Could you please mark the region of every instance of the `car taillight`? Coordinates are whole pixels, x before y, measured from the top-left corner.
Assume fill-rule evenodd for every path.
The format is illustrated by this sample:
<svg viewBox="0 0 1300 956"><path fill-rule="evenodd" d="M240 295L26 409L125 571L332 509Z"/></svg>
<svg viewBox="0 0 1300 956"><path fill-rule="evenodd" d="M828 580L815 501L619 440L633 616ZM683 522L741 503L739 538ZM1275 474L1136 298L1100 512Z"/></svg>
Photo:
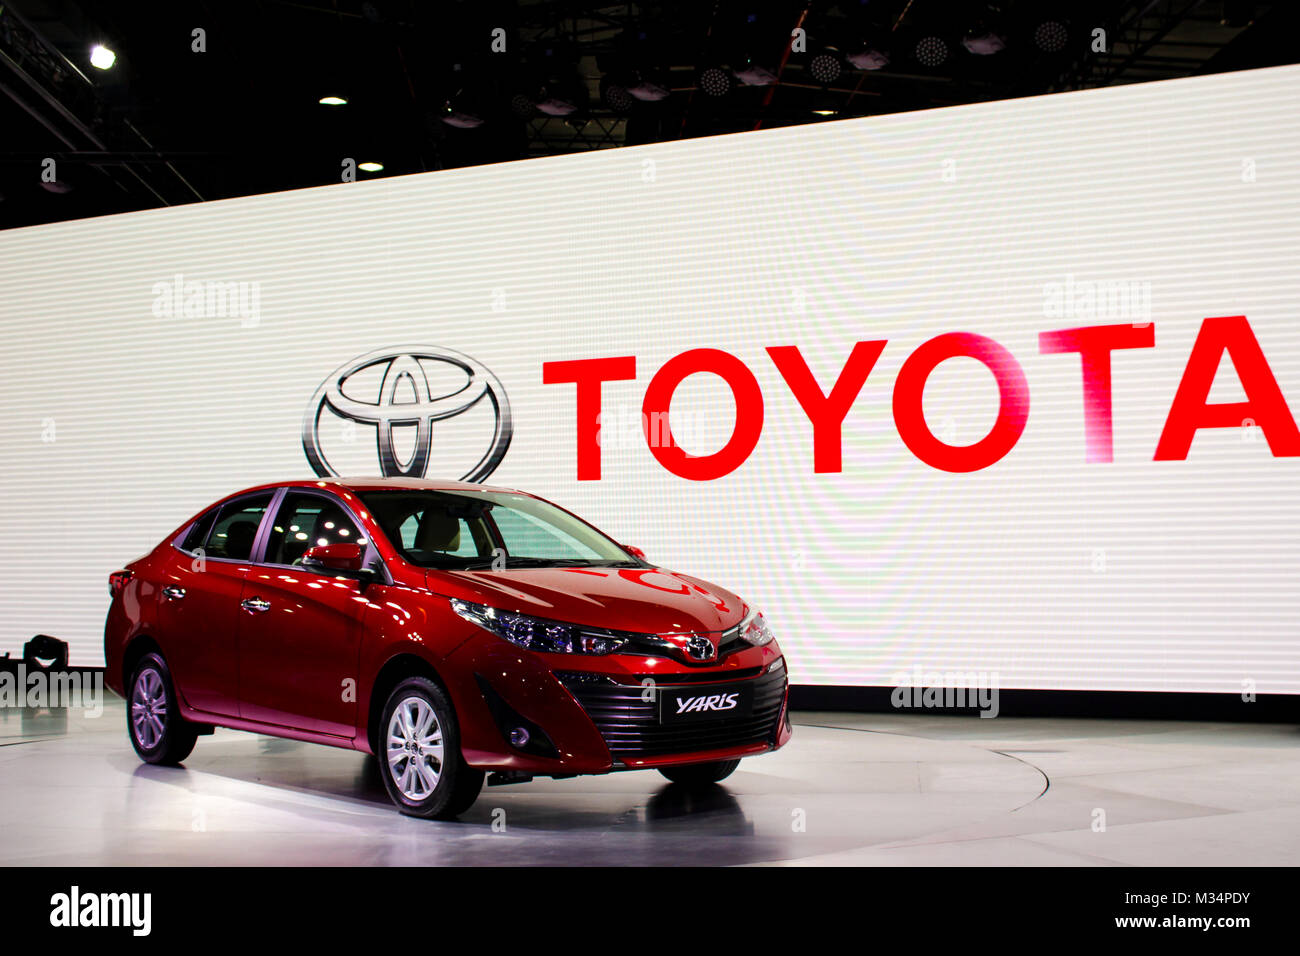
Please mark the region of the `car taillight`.
<svg viewBox="0 0 1300 956"><path fill-rule="evenodd" d="M119 594L126 584L133 576L133 572L126 570L118 570L109 575L109 585L110 595L115 597Z"/></svg>

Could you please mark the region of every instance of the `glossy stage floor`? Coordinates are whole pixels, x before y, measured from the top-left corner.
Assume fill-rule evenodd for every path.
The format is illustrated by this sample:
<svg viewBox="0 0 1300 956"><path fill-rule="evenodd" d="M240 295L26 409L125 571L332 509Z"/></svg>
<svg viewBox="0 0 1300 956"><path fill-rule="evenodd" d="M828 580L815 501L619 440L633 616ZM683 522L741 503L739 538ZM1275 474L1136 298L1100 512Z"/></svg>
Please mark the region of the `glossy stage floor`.
<svg viewBox="0 0 1300 956"><path fill-rule="evenodd" d="M693 793L645 771L489 788L459 822L436 823L404 818L389 804L372 759L358 753L226 731L202 739L183 769L139 764L126 739L123 702L110 697L101 715L0 708L0 863L7 865L555 864L1054 865L1300 865L1300 729L1291 725L821 713L796 714L794 740L781 752L747 760L724 784Z"/></svg>

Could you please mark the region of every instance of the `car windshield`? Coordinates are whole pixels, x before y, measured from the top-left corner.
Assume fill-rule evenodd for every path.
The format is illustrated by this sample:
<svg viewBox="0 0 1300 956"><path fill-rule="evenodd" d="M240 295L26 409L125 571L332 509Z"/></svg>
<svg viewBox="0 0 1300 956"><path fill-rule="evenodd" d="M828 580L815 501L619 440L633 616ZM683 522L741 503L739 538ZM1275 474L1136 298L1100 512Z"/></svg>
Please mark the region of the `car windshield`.
<svg viewBox="0 0 1300 956"><path fill-rule="evenodd" d="M554 505L526 495L503 492L476 491L382 490L360 493L360 497L391 544L407 560L424 567L451 570L501 569L539 567L641 567L642 563L609 538Z"/></svg>

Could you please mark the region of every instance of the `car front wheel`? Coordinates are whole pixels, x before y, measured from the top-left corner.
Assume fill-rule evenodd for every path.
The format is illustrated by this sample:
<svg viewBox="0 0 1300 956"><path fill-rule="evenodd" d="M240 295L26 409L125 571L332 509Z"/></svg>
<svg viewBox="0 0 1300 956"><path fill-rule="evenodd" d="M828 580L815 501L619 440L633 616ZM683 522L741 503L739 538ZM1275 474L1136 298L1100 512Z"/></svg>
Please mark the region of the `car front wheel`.
<svg viewBox="0 0 1300 956"><path fill-rule="evenodd" d="M739 759L734 759L695 764L663 767L659 772L672 782L690 786L702 786L718 782L729 776L739 765Z"/></svg>
<svg viewBox="0 0 1300 956"><path fill-rule="evenodd" d="M449 819L468 809L478 797L485 775L466 764L461 753L455 713L445 692L433 682L423 677L413 677L402 682L391 692L383 712L381 741L378 756L382 776L388 793L403 813L424 818Z"/></svg>
<svg viewBox="0 0 1300 956"><path fill-rule="evenodd" d="M149 653L142 658L134 670L128 690L128 731L134 749L143 761L153 764L175 764L185 759L193 750L197 737L197 728L182 717L177 706L174 688L166 663L158 653Z"/></svg>

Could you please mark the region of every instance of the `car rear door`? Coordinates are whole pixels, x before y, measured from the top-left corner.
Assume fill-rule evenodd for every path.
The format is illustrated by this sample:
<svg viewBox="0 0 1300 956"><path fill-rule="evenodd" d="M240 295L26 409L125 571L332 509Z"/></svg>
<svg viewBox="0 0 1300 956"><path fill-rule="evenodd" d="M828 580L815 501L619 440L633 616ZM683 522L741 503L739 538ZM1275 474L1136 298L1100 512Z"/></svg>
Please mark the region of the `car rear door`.
<svg viewBox="0 0 1300 956"><path fill-rule="evenodd" d="M300 558L310 546L346 542L367 546L367 564L377 557L359 522L336 496L310 489L288 488L266 533L262 556L244 580L238 635L241 715L246 719L312 732L351 738L357 727L356 684L364 618L370 607L366 585L350 578L303 567Z"/></svg>
<svg viewBox="0 0 1300 956"><path fill-rule="evenodd" d="M239 604L262 522L275 494L271 490L234 499L204 514L176 543L172 558L159 580L159 638L179 691L191 708L214 715L235 716L239 713L238 692L237 639Z"/></svg>

